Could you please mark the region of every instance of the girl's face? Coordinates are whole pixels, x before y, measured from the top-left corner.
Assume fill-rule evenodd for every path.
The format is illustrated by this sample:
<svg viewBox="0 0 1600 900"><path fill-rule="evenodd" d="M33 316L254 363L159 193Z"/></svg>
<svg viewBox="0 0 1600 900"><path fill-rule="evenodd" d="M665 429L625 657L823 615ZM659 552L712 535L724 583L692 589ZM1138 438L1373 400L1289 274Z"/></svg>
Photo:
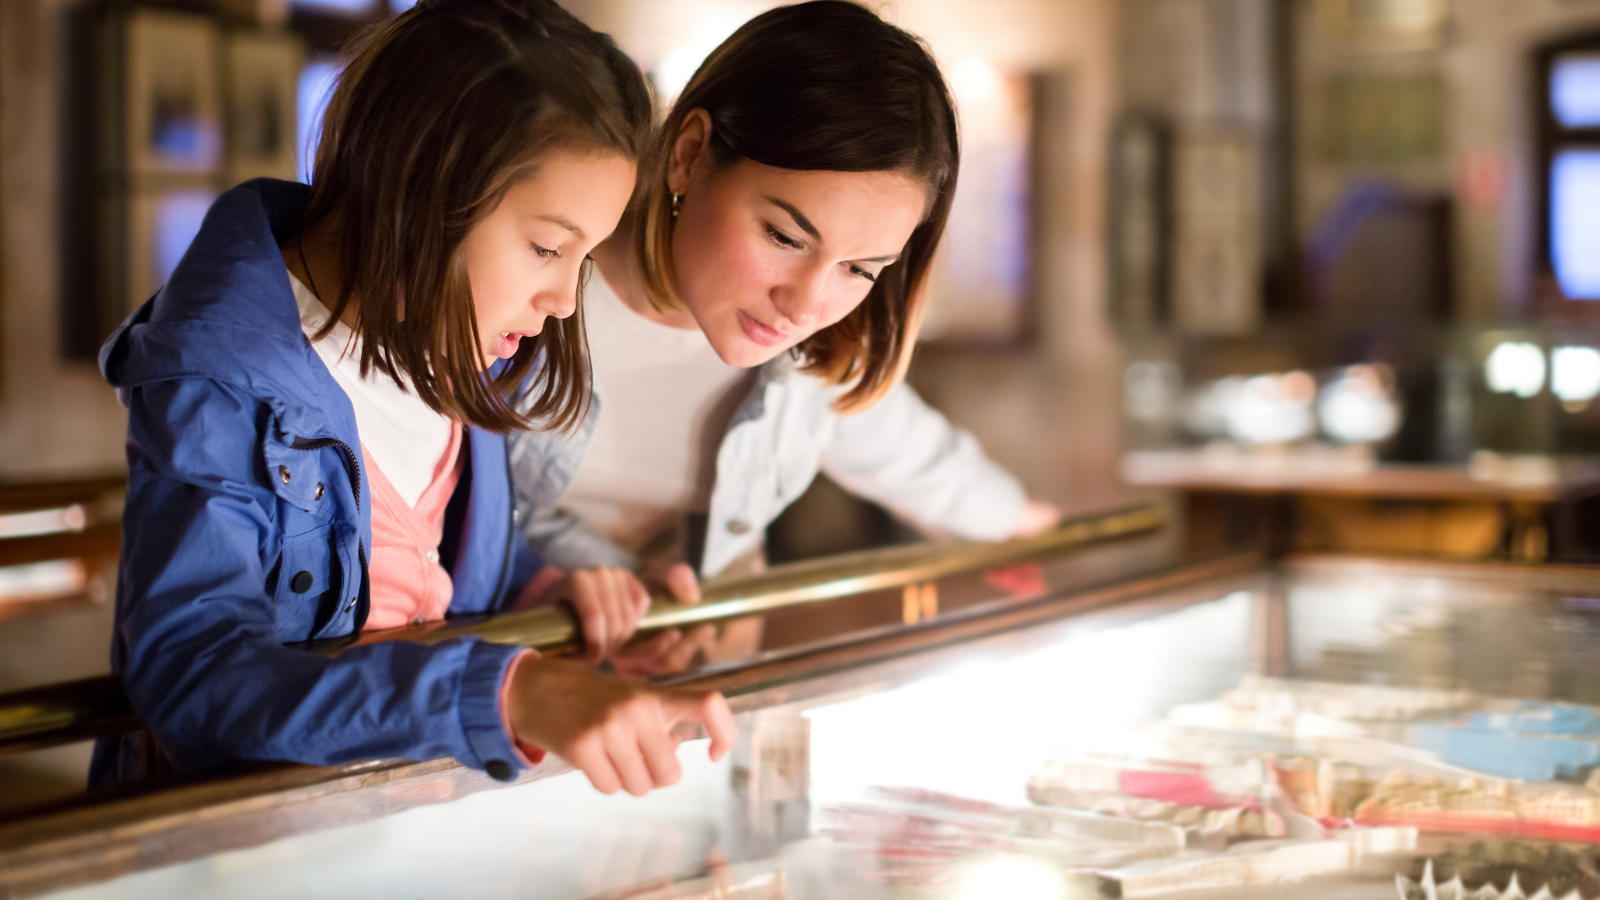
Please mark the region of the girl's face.
<svg viewBox="0 0 1600 900"><path fill-rule="evenodd" d="M865 299L879 273L895 262L923 216L928 193L924 182L896 172L857 173L779 169L746 160L720 168L694 146L689 160L680 135L669 185L683 196L672 239L672 254L680 299L723 361L738 367L758 366L846 316ZM695 127L693 113L684 133Z"/></svg>
<svg viewBox="0 0 1600 900"><path fill-rule="evenodd" d="M496 209L469 232L462 246L480 334L479 339L485 367L515 354L522 338L540 333L547 317L565 318L574 312L582 263L592 249L616 228L633 190L636 164L618 154L556 150L546 155L534 175L512 186Z"/></svg>

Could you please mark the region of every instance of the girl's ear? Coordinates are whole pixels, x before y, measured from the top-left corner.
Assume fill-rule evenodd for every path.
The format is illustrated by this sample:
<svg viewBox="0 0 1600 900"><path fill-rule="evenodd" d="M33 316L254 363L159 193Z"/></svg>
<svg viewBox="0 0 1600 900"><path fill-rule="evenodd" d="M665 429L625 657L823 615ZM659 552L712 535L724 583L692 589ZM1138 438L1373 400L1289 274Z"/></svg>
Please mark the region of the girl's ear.
<svg viewBox="0 0 1600 900"><path fill-rule="evenodd" d="M690 178L696 166L708 151L713 125L709 114L704 108L695 108L685 115L672 146L671 157L667 175L668 190L676 194L686 193Z"/></svg>

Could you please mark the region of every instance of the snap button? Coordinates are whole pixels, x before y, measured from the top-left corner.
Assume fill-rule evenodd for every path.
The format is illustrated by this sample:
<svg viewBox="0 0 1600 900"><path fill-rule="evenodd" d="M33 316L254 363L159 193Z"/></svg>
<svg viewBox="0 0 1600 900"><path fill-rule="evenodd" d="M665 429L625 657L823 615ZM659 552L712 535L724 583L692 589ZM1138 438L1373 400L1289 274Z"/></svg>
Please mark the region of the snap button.
<svg viewBox="0 0 1600 900"><path fill-rule="evenodd" d="M742 535L748 533L751 528L750 524L744 520L736 519L728 522L726 527L729 532L736 535Z"/></svg>
<svg viewBox="0 0 1600 900"><path fill-rule="evenodd" d="M514 508L511 515L513 524L520 522L520 510Z"/></svg>
<svg viewBox="0 0 1600 900"><path fill-rule="evenodd" d="M293 592L298 594L302 594L309 590L312 585L313 579L312 573L308 571L301 571L294 575L290 583L290 587Z"/></svg>
<svg viewBox="0 0 1600 900"><path fill-rule="evenodd" d="M314 494L314 500L321 500L325 492L325 487L323 483L319 482L316 487Z"/></svg>
<svg viewBox="0 0 1600 900"><path fill-rule="evenodd" d="M428 563L435 563L439 561L439 554L437 549L431 549L424 555Z"/></svg>
<svg viewBox="0 0 1600 900"><path fill-rule="evenodd" d="M488 760L485 766L485 772L493 779L504 782L512 780L514 776L514 771L508 762L498 759Z"/></svg>
<svg viewBox="0 0 1600 900"><path fill-rule="evenodd" d="M289 484L291 481L291 473L289 469L286 465L280 465L278 468L278 473L281 480L284 484Z"/></svg>

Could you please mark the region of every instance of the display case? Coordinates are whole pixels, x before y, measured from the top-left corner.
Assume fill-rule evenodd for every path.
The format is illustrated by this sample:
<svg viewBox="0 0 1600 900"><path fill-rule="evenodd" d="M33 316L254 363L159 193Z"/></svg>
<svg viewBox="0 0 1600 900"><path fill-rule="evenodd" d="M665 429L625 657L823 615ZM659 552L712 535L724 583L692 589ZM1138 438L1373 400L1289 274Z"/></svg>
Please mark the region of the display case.
<svg viewBox="0 0 1600 900"><path fill-rule="evenodd" d="M1423 877L1502 896L1508 871L1528 885L1590 897L1587 846L1600 841L1600 796L1589 779L1600 759L1600 732L1589 704L1600 702L1600 571L1569 567L1312 556L1273 559L1248 551L1157 566L1102 556L943 576L903 588L856 593L769 616L767 632L808 637L684 674L677 681L726 691L740 720L740 743L725 761L710 763L702 739L682 744L683 781L642 798L603 796L554 759L505 786L449 762L357 765L338 772L294 766L81 801L0 823L0 897L380 897L653 898L1060 898L1102 896L1417 897ZM1564 841L1561 875L1549 842Z"/></svg>

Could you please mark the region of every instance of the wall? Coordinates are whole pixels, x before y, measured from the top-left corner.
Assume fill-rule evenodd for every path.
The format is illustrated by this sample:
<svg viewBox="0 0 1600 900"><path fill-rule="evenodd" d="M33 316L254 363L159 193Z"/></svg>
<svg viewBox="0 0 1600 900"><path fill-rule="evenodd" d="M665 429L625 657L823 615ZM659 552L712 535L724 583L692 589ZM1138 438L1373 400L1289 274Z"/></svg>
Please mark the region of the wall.
<svg viewBox="0 0 1600 900"><path fill-rule="evenodd" d="M69 0L7 0L0 4L0 478L123 467L123 445L126 417L93 364L62 362L58 353L57 289L60 250L56 234L58 98L62 13Z"/></svg>
<svg viewBox="0 0 1600 900"><path fill-rule="evenodd" d="M1457 192L1467 167L1489 168L1489 178L1501 181L1501 189L1468 197L1457 194L1455 233L1456 297L1458 317L1479 322L1515 316L1528 307L1533 276L1534 180L1532 53L1538 45L1571 32L1600 28L1600 3L1595 0L1454 0L1452 22L1437 49L1362 55L1343 48L1317 25L1313 0L1295 0L1299 59L1295 75L1295 101L1301 111L1297 139L1298 227L1302 234L1314 225L1353 177L1381 177L1419 188L1448 193ZM1332 163L1320 151L1323 135L1315 111L1321 104L1323 87L1333 74L1358 68L1387 72L1437 72L1443 87L1443 141L1438 158L1399 165Z"/></svg>

